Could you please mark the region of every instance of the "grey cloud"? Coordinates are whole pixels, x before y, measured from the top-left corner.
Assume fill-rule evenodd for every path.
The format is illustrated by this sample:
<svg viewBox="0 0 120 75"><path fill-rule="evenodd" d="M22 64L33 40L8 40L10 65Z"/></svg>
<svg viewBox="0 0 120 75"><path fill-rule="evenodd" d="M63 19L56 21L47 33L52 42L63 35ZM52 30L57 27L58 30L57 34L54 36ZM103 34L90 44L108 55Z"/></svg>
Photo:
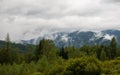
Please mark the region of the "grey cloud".
<svg viewBox="0 0 120 75"><path fill-rule="evenodd" d="M120 0L104 0L101 2L110 3L120 3Z"/></svg>
<svg viewBox="0 0 120 75"><path fill-rule="evenodd" d="M5 35L5 33L9 32L11 33L11 37L15 40L19 40L23 37L24 37L23 39L29 38L33 38L39 36L39 35L43 30L43 33L52 32L62 31L66 31L82 29L94 30L93 29L99 30L113 28L118 29L120 28L119 24L120 24L119 20L120 20L119 16L120 10L120 5L115 3L119 3L120 1L118 0L0 0L0 30L1 34L0 35ZM28 34L26 35L23 34L27 32L28 32L31 37L27 37ZM4 38L4 36L1 36L0 39ZM112 3L112 5L110 4L108 3Z"/></svg>
<svg viewBox="0 0 120 75"><path fill-rule="evenodd" d="M105 0L108 2L120 2L120 0Z"/></svg>
<svg viewBox="0 0 120 75"><path fill-rule="evenodd" d="M95 7L97 6L90 8L89 9L90 5L89 4L87 8L87 5L85 9L81 9L81 6L78 6L75 10L74 8L70 9L71 7L70 5L66 5L68 4L61 2L63 3L60 3L56 2L58 1L52 0L51 3L47 2L47 0L46 0L45 4L44 1L43 2L44 4L41 3L38 5L33 5L32 4L30 5L19 4L19 2L17 6L17 3L13 8L13 6L6 9L1 12L4 13L12 15L16 15L31 16L35 17L50 18L60 18L66 16L74 15L83 16L93 16L98 13L99 13L100 10L98 10L100 9ZM68 10L67 12L65 11ZM64 0L60 0L62 1Z"/></svg>

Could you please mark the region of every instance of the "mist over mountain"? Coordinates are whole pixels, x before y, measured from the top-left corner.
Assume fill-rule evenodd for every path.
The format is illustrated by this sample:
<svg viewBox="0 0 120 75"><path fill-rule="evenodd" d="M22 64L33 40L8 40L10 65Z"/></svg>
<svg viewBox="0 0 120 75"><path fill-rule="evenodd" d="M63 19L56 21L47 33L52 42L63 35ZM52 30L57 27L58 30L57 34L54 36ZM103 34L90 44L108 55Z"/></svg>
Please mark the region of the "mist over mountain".
<svg viewBox="0 0 120 75"><path fill-rule="evenodd" d="M118 32L117 31L107 30L110 29L120 29L120 14L119 16L120 10L120 1L118 0L49 0L23 0L0 0L0 40L4 40L6 36L6 32L7 34L9 32L11 39L11 41L19 43L28 43L35 44L39 42L36 42L43 38L50 39L54 40L57 46L61 44L66 45L64 46L71 45L75 45L78 47L84 44L97 44L105 42L103 41L108 41L114 36L119 40L117 37L119 37ZM85 32L81 31L81 29L90 30ZM101 30L106 30L104 31Z"/></svg>
<svg viewBox="0 0 120 75"><path fill-rule="evenodd" d="M10 33L11 39L12 41L16 41L21 42L18 40L28 40L32 38L37 38L41 35L43 35L47 33L54 34L52 33L54 30L55 34L56 32L69 31L69 33L72 29L72 31L84 29L89 30L97 30L116 29L120 29L120 14L119 16L120 10L120 1L118 0L0 0L0 39L3 40L8 32Z"/></svg>
<svg viewBox="0 0 120 75"><path fill-rule="evenodd" d="M103 44L108 45L111 39L114 37L116 38L118 44L120 45L120 30L106 30L102 31L81 31L65 32L59 32L51 34L46 34L42 36L40 35L39 37L30 39L31 40L21 40L21 43L26 44L38 44L39 40L44 39L49 39L53 40L56 46L59 47L66 46L70 46L81 47L83 45L96 45L96 44L98 45Z"/></svg>

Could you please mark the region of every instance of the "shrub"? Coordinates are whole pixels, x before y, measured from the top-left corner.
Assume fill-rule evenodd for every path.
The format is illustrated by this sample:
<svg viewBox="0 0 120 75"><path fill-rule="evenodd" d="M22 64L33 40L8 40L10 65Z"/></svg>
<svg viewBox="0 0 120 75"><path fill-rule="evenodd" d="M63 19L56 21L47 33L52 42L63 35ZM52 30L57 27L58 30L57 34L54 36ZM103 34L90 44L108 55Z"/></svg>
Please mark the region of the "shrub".
<svg viewBox="0 0 120 75"><path fill-rule="evenodd" d="M89 75L87 74L92 75L100 75L101 73L101 69L99 63L99 62L96 58L92 57L84 57L82 58L72 59L67 62L66 67L63 73L65 75Z"/></svg>

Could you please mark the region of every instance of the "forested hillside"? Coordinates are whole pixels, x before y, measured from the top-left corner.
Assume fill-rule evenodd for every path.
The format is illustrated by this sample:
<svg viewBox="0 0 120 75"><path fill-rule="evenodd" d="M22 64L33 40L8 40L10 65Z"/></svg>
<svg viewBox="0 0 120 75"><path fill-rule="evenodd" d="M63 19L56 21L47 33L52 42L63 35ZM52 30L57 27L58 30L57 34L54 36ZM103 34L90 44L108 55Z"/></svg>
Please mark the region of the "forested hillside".
<svg viewBox="0 0 120 75"><path fill-rule="evenodd" d="M35 49L35 45L29 44L24 44L16 43L12 43L9 45L13 48L16 48L17 49L21 52L25 52L23 51L27 50L27 48L31 47L29 48L34 49ZM6 42L1 40L0 41L0 48L4 48L6 46Z"/></svg>
<svg viewBox="0 0 120 75"><path fill-rule="evenodd" d="M117 43L115 38L113 37L108 46L101 44L102 45L97 45L89 46L85 45L79 48L77 48L73 46L57 48L52 40L48 40L42 39L44 40L39 41L39 44L35 46L32 45L28 47L25 46L27 45L13 44L12 43L11 44L9 35L7 35L5 43L3 42L0 43L0 75L120 75L120 47L118 47ZM24 53L20 51L23 50L21 47L25 48L24 49ZM2 44L3 43L5 44Z"/></svg>

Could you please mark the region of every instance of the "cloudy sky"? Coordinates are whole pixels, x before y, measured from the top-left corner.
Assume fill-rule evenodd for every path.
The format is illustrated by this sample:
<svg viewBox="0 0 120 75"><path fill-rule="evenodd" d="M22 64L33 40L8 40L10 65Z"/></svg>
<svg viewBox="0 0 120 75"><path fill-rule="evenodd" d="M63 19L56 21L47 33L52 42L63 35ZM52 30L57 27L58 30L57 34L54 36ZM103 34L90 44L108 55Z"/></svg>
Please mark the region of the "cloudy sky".
<svg viewBox="0 0 120 75"><path fill-rule="evenodd" d="M44 35L41 33L47 33L61 31L80 30L95 30L114 29L120 29L120 0L0 0L0 39L4 39L7 32L9 32L12 39L13 40L28 39L35 37L36 37L39 35Z"/></svg>

